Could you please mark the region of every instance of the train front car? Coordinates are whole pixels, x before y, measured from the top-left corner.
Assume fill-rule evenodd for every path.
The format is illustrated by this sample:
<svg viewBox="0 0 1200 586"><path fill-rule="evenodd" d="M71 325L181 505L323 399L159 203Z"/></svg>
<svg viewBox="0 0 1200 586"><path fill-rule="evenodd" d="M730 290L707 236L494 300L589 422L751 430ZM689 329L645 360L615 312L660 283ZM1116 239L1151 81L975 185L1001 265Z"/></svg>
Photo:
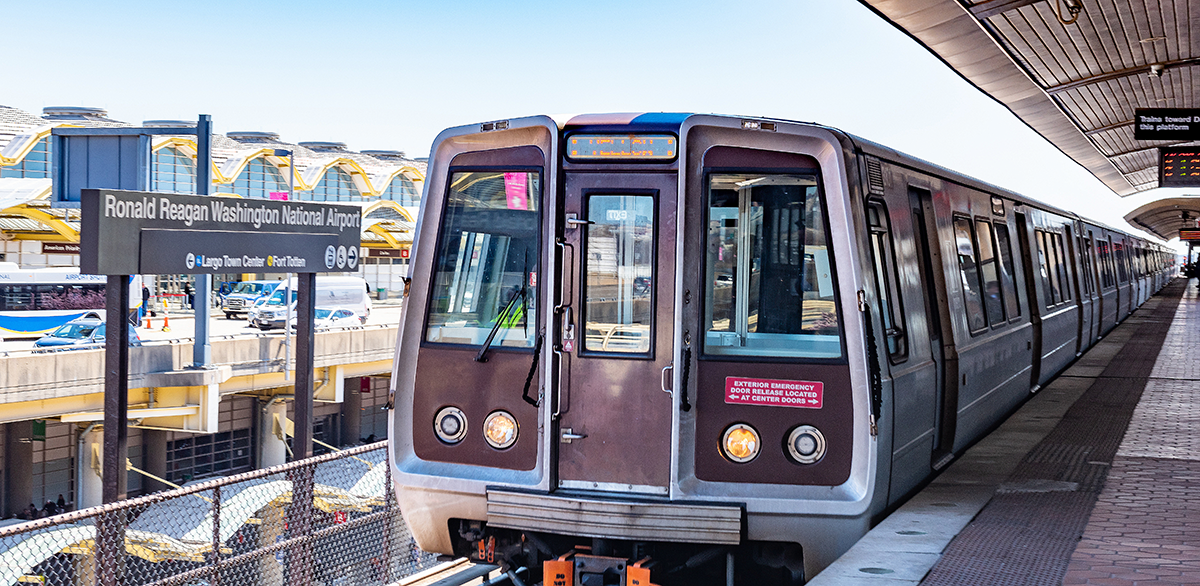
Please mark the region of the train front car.
<svg viewBox="0 0 1200 586"><path fill-rule="evenodd" d="M395 363L392 459L400 506L421 549L521 566L578 584L675 583L723 583L731 568L739 584L800 583L839 555L864 533L877 506L876 440L859 277L860 237L853 232L858 172L846 137L824 128L797 123L685 114L581 115L566 121L531 117L446 130L434 144L410 273L413 277Z"/></svg>

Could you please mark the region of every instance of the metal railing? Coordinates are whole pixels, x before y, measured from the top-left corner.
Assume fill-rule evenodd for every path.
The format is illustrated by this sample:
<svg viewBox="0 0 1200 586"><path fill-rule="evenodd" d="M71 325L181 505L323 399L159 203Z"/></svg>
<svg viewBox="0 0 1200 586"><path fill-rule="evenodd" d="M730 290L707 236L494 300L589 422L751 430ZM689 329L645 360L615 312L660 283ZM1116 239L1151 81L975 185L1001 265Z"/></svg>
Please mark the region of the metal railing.
<svg viewBox="0 0 1200 586"><path fill-rule="evenodd" d="M133 499L0 528L0 586L31 584L91 586L339 585L384 585L436 564L436 556L417 549L395 505L385 441L278 466L214 480Z"/></svg>

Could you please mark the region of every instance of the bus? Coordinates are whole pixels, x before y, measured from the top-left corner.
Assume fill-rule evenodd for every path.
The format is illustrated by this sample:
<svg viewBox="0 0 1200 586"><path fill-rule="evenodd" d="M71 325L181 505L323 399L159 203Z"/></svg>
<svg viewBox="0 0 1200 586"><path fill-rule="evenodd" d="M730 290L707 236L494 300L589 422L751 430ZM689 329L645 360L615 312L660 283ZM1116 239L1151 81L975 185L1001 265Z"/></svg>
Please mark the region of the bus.
<svg viewBox="0 0 1200 586"><path fill-rule="evenodd" d="M38 337L72 320L91 313L101 314L105 307L107 276L82 274L77 267L21 268L12 262L2 262L0 266L0 335L6 338L29 338ZM131 276L130 310L136 310L142 303L140 276Z"/></svg>

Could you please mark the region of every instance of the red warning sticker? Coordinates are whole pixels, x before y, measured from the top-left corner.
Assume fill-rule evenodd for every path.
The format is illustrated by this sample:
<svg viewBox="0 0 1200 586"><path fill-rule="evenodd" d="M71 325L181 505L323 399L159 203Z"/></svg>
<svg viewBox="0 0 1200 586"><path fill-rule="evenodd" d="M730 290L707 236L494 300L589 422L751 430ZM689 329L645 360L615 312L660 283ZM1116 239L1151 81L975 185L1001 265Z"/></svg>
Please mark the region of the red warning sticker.
<svg viewBox="0 0 1200 586"><path fill-rule="evenodd" d="M725 402L729 404L740 404L817 409L822 408L823 396L823 382L726 377Z"/></svg>

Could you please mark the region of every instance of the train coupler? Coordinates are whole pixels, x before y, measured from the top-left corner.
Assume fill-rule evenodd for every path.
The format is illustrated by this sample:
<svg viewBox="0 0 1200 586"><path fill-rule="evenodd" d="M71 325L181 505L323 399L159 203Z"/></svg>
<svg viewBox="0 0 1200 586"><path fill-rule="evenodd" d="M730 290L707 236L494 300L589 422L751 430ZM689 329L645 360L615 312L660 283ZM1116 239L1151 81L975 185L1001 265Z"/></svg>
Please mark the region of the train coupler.
<svg viewBox="0 0 1200 586"><path fill-rule="evenodd" d="M649 556L631 564L625 558L578 554L573 550L555 559L543 561L543 586L655 586L650 580Z"/></svg>

